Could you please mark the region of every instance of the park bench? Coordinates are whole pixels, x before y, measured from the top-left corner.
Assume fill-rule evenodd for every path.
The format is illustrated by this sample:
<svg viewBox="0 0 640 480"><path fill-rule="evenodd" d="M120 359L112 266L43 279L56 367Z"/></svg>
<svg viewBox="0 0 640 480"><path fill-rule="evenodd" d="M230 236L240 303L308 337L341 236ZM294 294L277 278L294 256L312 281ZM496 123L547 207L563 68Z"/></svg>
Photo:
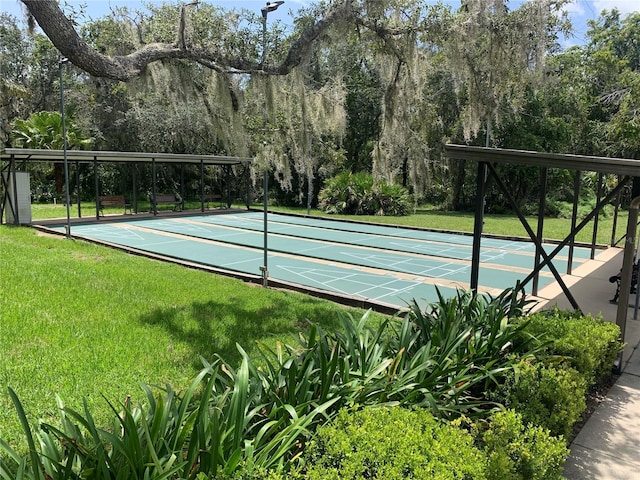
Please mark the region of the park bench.
<svg viewBox="0 0 640 480"><path fill-rule="evenodd" d="M640 265L640 260L637 262L634 261L632 271L632 275L630 289L630 294L635 294L636 292L638 281L638 277ZM621 276L622 272L617 273L619 274L610 277L609 280L612 283L617 283L616 290L614 296L610 301L612 303L617 303L620 294L621 284Z"/></svg>
<svg viewBox="0 0 640 480"><path fill-rule="evenodd" d="M104 212L103 211L105 207L122 207L124 211L124 214L127 214L127 209L131 215L132 211L132 208L130 203L126 201L124 195L112 195L108 196L98 196L98 209L101 215L104 216Z"/></svg>
<svg viewBox="0 0 640 480"><path fill-rule="evenodd" d="M204 206L205 210L210 208L210 203L222 203L222 196L219 194L206 194L203 196Z"/></svg>
<svg viewBox="0 0 640 480"><path fill-rule="evenodd" d="M173 205L172 211L182 211L182 201L179 197L174 194L156 194L155 196L150 198L152 210L155 212L157 209L158 205Z"/></svg>

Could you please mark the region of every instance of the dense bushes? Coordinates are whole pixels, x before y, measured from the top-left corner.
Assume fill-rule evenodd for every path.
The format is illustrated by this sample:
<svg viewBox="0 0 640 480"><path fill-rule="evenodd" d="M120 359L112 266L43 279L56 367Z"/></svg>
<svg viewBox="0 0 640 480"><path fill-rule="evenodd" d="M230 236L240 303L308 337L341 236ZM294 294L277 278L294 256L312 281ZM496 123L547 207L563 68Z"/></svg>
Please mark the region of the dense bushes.
<svg viewBox="0 0 640 480"><path fill-rule="evenodd" d="M400 216L409 214L412 207L411 198L406 189L398 185L390 185L383 182L375 182L372 175L364 172L354 173L346 171L326 181L324 186L319 195L319 208L326 213L335 214L360 215L383 215Z"/></svg>
<svg viewBox="0 0 640 480"><path fill-rule="evenodd" d="M310 464L306 476L310 480L329 480L347 478L355 480L373 479L402 480L409 478L418 480L457 479L484 479L485 461L480 451L473 446L473 438L469 433L450 424L438 421L426 410L409 410L401 408L369 408L353 413L343 409L332 423L319 428L305 455Z"/></svg>
<svg viewBox="0 0 640 480"><path fill-rule="evenodd" d="M527 361L523 361L517 365L517 375L510 373L510 379L502 388L504 395L502 403L507 407L515 410L521 413L525 421L546 427L553 435L562 435L568 439L574 425L579 419L586 407L585 398L587 383L576 370L570 367L564 368L557 364L542 362L531 363Z"/></svg>
<svg viewBox="0 0 640 480"><path fill-rule="evenodd" d="M540 427L524 424L520 415L511 410L495 413L489 420L470 423L464 418L453 423L440 421L424 410L410 410L399 408L368 408L354 412L342 410L333 422L319 428L305 452L304 460L309 463L303 478L310 480L341 479L366 479L403 480L407 478L430 480L434 479L513 480L525 479L546 480L561 479L564 464L568 451L565 443Z"/></svg>
<svg viewBox="0 0 640 480"><path fill-rule="evenodd" d="M588 316L584 317L577 312L565 311L554 309L532 315L527 318L529 325L526 330L541 340L547 341L546 349L548 353L562 356L564 361L579 372L589 386L610 373L613 363L620 353L622 346L619 340L619 327L615 324Z"/></svg>
<svg viewBox="0 0 640 480"><path fill-rule="evenodd" d="M552 480L564 478L562 475L564 462L568 453L568 449L563 441L550 435L548 431L541 427L524 423L520 415L511 410L496 413L492 418L487 429L476 433L476 442L487 457L487 480L502 480L506 479L515 480ZM478 429L477 424L473 429Z"/></svg>
<svg viewBox="0 0 640 480"><path fill-rule="evenodd" d="M490 395L494 400L518 411L526 421L546 428L554 435L562 435L566 438L570 437L573 427L580 418L586 407L585 398L586 392L600 380L610 374L614 361L622 349L618 325L588 316L584 317L576 312L559 311L555 309L534 314L522 320L527 324L526 335L519 340L527 343L533 341L540 349L537 361L523 360L509 376L508 380L501 386L497 395Z"/></svg>
<svg viewBox="0 0 640 480"><path fill-rule="evenodd" d="M96 471L103 478L203 478L232 479L319 478L320 472L348 470L353 478L396 478L412 469L431 469L433 479L441 471L460 472L446 478L557 478L566 452L564 441L550 434L567 434L584 407L584 389L598 374L606 371L619 348L615 327L587 318L569 318L565 324L561 313L526 317L527 302L519 290L507 290L495 298L463 292L422 309L414 302L404 314L372 327L366 315L357 322L344 317L341 330L327 333L314 324L295 346L260 347L260 358L252 359L239 347L242 359L238 369L219 358L207 365L183 395L168 388L155 394L147 387L147 406L114 406L113 426L103 429L96 427L87 408L82 413L62 408L60 425L42 424L33 432L17 397L11 392L31 450L26 459L0 441L0 478L92 478ZM581 352L583 336L588 336L596 354ZM520 412L494 413L502 403ZM544 337L547 317L555 337ZM353 458L340 457L340 449L353 452ZM422 442L432 446L429 453L417 445ZM386 476L375 477L374 465ZM397 407L420 409L410 413ZM416 441L424 433L430 440Z"/></svg>

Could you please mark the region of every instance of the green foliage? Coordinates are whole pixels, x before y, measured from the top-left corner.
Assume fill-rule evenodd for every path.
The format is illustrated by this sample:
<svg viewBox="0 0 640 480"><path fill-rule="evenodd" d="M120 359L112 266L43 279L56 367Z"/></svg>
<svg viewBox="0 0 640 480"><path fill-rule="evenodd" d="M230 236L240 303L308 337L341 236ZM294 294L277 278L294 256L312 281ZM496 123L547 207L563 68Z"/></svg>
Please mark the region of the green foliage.
<svg viewBox="0 0 640 480"><path fill-rule="evenodd" d="M534 480L558 480L562 478L564 462L569 453L563 440L554 437L542 427L524 424L521 416L511 410L497 412L487 420L466 426L467 420L461 419L452 423L442 423L424 410L409 410L397 408L367 408L357 411L342 410L331 424L320 427L305 452L303 459L307 464L306 478L311 479L397 479L412 478L441 479Z"/></svg>
<svg viewBox="0 0 640 480"><path fill-rule="evenodd" d="M474 397L487 382L493 382L510 369L514 360L507 356L507 339L516 333L502 318L521 313L525 301L516 293L508 291L495 299L481 300L461 294L454 303L441 298L440 305L431 306L431 311L450 311L460 307L466 312L468 324L461 328L454 322L441 333L426 338L412 316L383 322L376 328L370 327L368 313L355 323L349 316L342 316L342 330L327 334L317 325L311 326L308 336L301 336L298 347L260 346L260 363L254 361L240 348L241 364L237 370L219 357L200 374L189 389L188 398L196 390L202 392L198 402L190 406L187 398L174 404L175 395L170 389L156 400L146 388L148 406L130 410L124 405L124 417L112 408L114 426L108 436L94 430L92 416L86 406L84 416L66 408L63 413L78 423L58 431L52 424L42 423L36 436L55 432L56 437L45 440L47 448L55 442L61 464L78 463L78 469L114 469L99 452L109 450L108 444L124 445L120 465L128 475L144 475L152 469L178 468L178 463L167 465L174 455L187 462L180 467L185 475L193 470L211 475L230 475L239 470L281 468L288 469L312 431L343 407L353 405L401 405L426 407L443 416L457 416L463 413L480 414L487 403ZM31 465L35 472L47 453L32 453ZM485 321L491 326L476 335L468 327ZM6 450L14 461L12 472L19 470L21 460L12 451ZM27 439L33 436L23 414L19 413ZM185 449L185 435L189 436L188 450L183 459L179 453ZM63 450L62 445L84 445L75 450ZM495 360L486 357L491 350L502 358ZM14 405L21 411L17 396L13 395ZM160 433L149 438L147 431Z"/></svg>
<svg viewBox="0 0 640 480"><path fill-rule="evenodd" d="M39 235L32 229L0 226L0 292L0 352L0 436L22 454L28 449L7 390L8 385L14 389L34 421L56 422L55 393L64 399L67 407L82 411L84 399L100 427L111 423L111 412L103 397L114 403L122 402L129 395L135 405L147 400L138 382L154 385L170 384L177 392L186 389L202 367L201 357L212 359L218 353L236 368L242 358L235 344L245 345L248 353L254 356L256 340L274 346L277 340L295 344L298 332L309 321L327 329L338 328L337 311L346 308L330 302L295 293L250 287L237 280L137 257L81 241L67 242L63 239ZM383 315L371 314L371 321L380 321ZM167 290L167 279L171 279L171 288Z"/></svg>
<svg viewBox="0 0 640 480"><path fill-rule="evenodd" d="M515 372L509 374L509 380L499 388L499 392L489 396L520 412L525 420L550 430L552 434L570 437L573 427L586 407L585 396L587 389L611 372L612 366L622 347L619 337L619 328L614 324L590 316L584 317L577 312L564 312L556 310L536 313L520 320L527 325L523 332L527 334L514 342L533 342L537 346L539 361L522 360Z"/></svg>
<svg viewBox="0 0 640 480"><path fill-rule="evenodd" d="M62 125L62 117L59 112L51 112L43 111L34 113L26 120L15 120L12 135L13 146L17 148L48 149L62 150L63 146ZM65 127L67 139L67 146L70 150L75 148L80 149L90 147L92 140L85 135L74 125L73 118L68 114L65 119Z"/></svg>
<svg viewBox="0 0 640 480"><path fill-rule="evenodd" d="M562 311L556 309L530 315L526 320L528 324L526 331L539 338L549 339L545 349L548 354L562 356L568 364L582 375L589 386L611 373L614 362L623 348L620 338L620 329L616 324L588 316L582 316L578 312Z"/></svg>
<svg viewBox="0 0 640 480"><path fill-rule="evenodd" d="M366 479L403 480L408 478L419 479L484 479L484 457L473 445L473 437L460 429L438 421L426 410L408 410L400 408L368 408L355 412L343 409L331 424L320 427L305 453L305 458L309 465L306 478L310 480L322 480L350 478L355 480Z"/></svg>
<svg viewBox="0 0 640 480"><path fill-rule="evenodd" d="M568 454L568 450L562 439L555 438L546 430L542 427L524 424L521 415L511 410L495 413L488 423L486 430L476 428L477 441L487 458L487 467L486 476L487 480L559 480L563 478L563 472L564 462Z"/></svg>
<svg viewBox="0 0 640 480"><path fill-rule="evenodd" d="M547 354L563 356L567 363L581 374L589 386L610 374L614 362L622 350L622 344L620 340L620 328L615 324L589 315L585 317L576 312L564 311L556 309L530 315L526 320L529 324L527 331L539 338L544 338L548 340L546 348Z"/></svg>
<svg viewBox="0 0 640 480"><path fill-rule="evenodd" d="M389 185L382 182L374 182L372 175L365 172L355 173L345 171L326 181L324 186L319 195L319 208L326 213L354 215L389 215L400 216L409 214L411 207L411 199L406 189L397 185Z"/></svg>
<svg viewBox="0 0 640 480"><path fill-rule="evenodd" d="M519 412L525 421L549 430L552 435L562 435L569 439L574 425L579 419L586 407L585 395L587 386L585 380L577 371L570 367L543 362L531 363L523 360L518 366L516 372L503 386L505 406Z"/></svg>
<svg viewBox="0 0 640 480"><path fill-rule="evenodd" d="M217 475L230 475L243 466L250 474L256 466L264 471L282 464L284 455L293 449L316 415L322 414L332 402L316 406L307 414L298 416L293 406L280 404L264 414L259 385L250 381L248 359L245 354L237 373L221 361L207 366L181 397L169 388L155 398L147 386L147 406L136 407L126 404L116 408L112 406L112 426L108 429L98 428L85 403L84 414L60 406L61 428L44 422L33 432L16 393L8 389L29 443L29 457L23 458L4 442L0 442L0 451L7 459L0 457L0 479L59 479L82 478L97 474L102 478L143 479L195 478L196 474ZM199 399L194 398L195 392L201 392Z"/></svg>
<svg viewBox="0 0 640 480"><path fill-rule="evenodd" d="M518 358L534 354L540 347L526 331L527 323L514 321L525 313L528 302L520 288L506 290L496 297L479 295L466 291L458 291L455 297L444 298L438 290L439 300L422 311L414 301L410 306L407 316L412 322L404 325L398 336L399 340L398 350L405 350L409 356L419 357L427 345L430 351L429 359L439 365L448 365L457 375L449 392L464 392L465 405L472 399L467 396L474 394L480 396L483 391L493 385L500 384Z"/></svg>

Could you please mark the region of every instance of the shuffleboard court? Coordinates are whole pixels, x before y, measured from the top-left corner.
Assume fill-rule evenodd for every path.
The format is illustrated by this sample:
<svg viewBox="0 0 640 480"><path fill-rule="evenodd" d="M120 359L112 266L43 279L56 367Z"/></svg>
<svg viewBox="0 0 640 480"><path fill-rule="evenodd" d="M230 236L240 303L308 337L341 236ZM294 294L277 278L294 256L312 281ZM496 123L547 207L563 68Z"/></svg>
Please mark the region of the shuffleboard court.
<svg viewBox="0 0 640 480"><path fill-rule="evenodd" d="M415 299L421 305L437 300L436 287L446 296L454 295L456 288L467 288L470 276L471 238L464 235L298 217L269 213L268 234L268 268L270 280L309 288L370 303L402 308ZM73 236L160 256L251 276L259 276L263 262L263 212L230 212L222 214L174 216L107 221L73 225ZM482 291L495 293L513 286L528 275L533 267L535 247L529 242L516 240L483 238L479 279ZM549 272L541 272L538 284L542 287L555 279ZM580 263L589 253L587 249L576 249L574 262ZM64 225L49 227L63 233ZM558 269L562 262L555 262Z"/></svg>
<svg viewBox="0 0 640 480"><path fill-rule="evenodd" d="M353 245L367 246L404 252L412 252L439 257L463 260L471 260L473 238L467 235L371 225L367 225L327 220L315 220L315 225L310 224L314 219L273 214L269 216L269 233L322 240ZM513 267L532 268L535 249L534 243L520 240L485 238L482 243L481 262L492 263ZM233 215L201 217L193 220L219 225L253 230L263 232L263 219L257 214L251 213L240 218ZM554 263L560 271L566 270L568 246L559 251ZM590 257L590 249L577 247L574 251L574 262L580 263ZM550 253L555 249L554 245L544 244L545 252Z"/></svg>

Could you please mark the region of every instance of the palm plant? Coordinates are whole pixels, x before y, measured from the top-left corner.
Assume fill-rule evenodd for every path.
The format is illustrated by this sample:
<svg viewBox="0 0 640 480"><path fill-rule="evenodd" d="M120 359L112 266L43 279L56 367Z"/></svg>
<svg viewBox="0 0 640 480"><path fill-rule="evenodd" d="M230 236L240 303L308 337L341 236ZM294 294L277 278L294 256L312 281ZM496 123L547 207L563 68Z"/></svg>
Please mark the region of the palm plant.
<svg viewBox="0 0 640 480"><path fill-rule="evenodd" d="M10 136L12 144L15 148L46 149L51 150L62 150L64 146L62 131L62 115L58 112L41 111L31 114L26 120L16 119L13 123L13 129ZM93 139L85 135L76 125L71 114L67 113L65 117L65 129L68 149L85 149L91 146ZM48 187L46 180L51 171L51 164L42 164L30 165L29 169L35 184L40 184ZM53 166L57 194L62 192L64 173L62 164L57 163Z"/></svg>
<svg viewBox="0 0 640 480"><path fill-rule="evenodd" d="M62 123L62 115L58 112L41 111L32 114L25 120L18 119L13 122L13 128L11 136L13 146L17 148L45 149L60 150L63 148ZM65 127L67 139L67 147L70 149L82 149L91 145L92 139L85 136L79 128L74 124L73 117L67 113L65 120Z"/></svg>

